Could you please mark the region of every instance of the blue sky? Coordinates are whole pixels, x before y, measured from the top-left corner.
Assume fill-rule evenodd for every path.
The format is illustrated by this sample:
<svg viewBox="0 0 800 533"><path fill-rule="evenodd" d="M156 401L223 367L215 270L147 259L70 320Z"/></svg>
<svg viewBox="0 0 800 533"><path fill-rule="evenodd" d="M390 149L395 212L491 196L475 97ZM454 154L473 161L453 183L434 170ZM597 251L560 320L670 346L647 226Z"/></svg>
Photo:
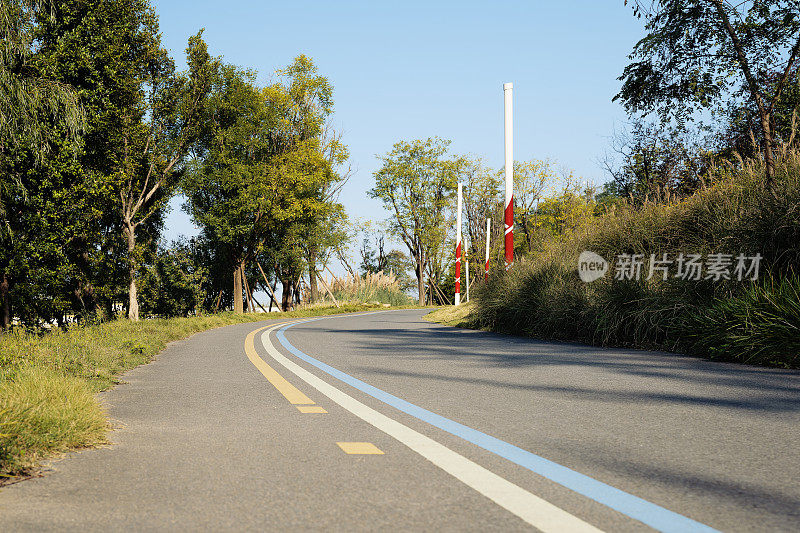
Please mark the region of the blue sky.
<svg viewBox="0 0 800 533"><path fill-rule="evenodd" d="M515 159L548 158L598 184L607 180L597 162L608 147L610 134L624 125L627 117L619 104L610 102L621 84L617 80L633 46L643 34L642 24L621 1L438 1L418 2L345 1L151 0L160 18L163 41L181 68L187 38L201 27L213 55L222 55L227 62L258 70L260 83L270 82L274 72L302 53L312 57L321 72L333 82L335 102L334 125L343 132L355 172L340 197L350 214L378 221L388 216L378 201L367 198L378 163L375 155L386 153L399 140L438 136L452 140L452 151L480 156L493 168L503 165L503 82L514 82ZM187 216L174 207L167 221L166 239L195 233Z"/></svg>

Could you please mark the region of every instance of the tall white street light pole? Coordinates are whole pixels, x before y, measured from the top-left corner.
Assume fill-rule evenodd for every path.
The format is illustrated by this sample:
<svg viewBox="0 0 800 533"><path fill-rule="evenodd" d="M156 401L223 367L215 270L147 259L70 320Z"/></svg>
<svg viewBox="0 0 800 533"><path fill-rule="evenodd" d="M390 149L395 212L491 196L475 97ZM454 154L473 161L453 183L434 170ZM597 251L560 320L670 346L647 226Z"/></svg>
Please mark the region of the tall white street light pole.
<svg viewBox="0 0 800 533"><path fill-rule="evenodd" d="M504 131L505 153L505 202L504 206L505 246L505 267L507 271L514 263L514 249L513 230L514 221L513 194L513 169L514 165L513 152L513 83L504 83L503 87L504 93Z"/></svg>

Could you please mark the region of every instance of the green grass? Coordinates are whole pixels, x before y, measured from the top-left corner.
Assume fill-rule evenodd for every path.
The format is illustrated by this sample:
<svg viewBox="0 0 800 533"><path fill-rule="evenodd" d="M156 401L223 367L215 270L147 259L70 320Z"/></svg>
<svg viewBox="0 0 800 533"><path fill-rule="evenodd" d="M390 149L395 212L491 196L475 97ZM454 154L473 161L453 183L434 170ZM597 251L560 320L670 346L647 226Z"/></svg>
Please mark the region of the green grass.
<svg viewBox="0 0 800 533"><path fill-rule="evenodd" d="M285 313L235 315L231 313L185 318L143 320L136 323L123 320L38 334L16 331L0 334L0 477L24 476L43 458L72 449L105 443L108 429L107 417L96 397L97 393L113 386L124 371L148 362L170 342L185 338L197 332L226 325L263 320L318 316L376 309L382 306L347 301L338 308L330 304L317 305Z"/></svg>
<svg viewBox="0 0 800 533"><path fill-rule="evenodd" d="M571 233L545 242L541 251L519 259L510 272L497 274L476 290L470 314L457 318L460 325L541 338L584 342L598 345L658 349L686 353L713 359L800 369L800 278L795 270L800 263L800 152L784 151L778 161L774 191L764 188L764 171L759 162L745 162L739 170L716 170L710 186L675 204L622 205ZM674 258L679 252L706 254L712 252L753 255L758 252L764 257L758 282L661 280L619 281L607 277L587 285L577 277L577 257L582 250L591 250L611 261L619 254L668 254Z"/></svg>
<svg viewBox="0 0 800 533"><path fill-rule="evenodd" d="M4 474L24 473L37 459L73 448L95 445L104 442L108 426L105 414L85 381L77 377L65 375L45 367L27 366L18 371L13 380L4 380L0 385L0 411L2 422L0 429L0 462Z"/></svg>

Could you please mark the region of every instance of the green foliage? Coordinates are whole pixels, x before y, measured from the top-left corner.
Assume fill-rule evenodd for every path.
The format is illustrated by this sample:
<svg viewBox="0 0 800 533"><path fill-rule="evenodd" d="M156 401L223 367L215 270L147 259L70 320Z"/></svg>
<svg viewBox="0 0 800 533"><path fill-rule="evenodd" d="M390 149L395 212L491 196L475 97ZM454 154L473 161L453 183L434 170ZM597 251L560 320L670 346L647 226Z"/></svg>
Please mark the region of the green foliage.
<svg viewBox="0 0 800 533"><path fill-rule="evenodd" d="M145 267L141 281L141 294L143 302L142 309L146 315L164 317L189 316L201 312L204 301L203 283L206 278L206 269L196 262L196 256L192 253L191 244L184 242L173 243L169 248L160 249L153 264Z"/></svg>
<svg viewBox="0 0 800 533"><path fill-rule="evenodd" d="M305 267L304 261L311 251L322 255L341 238L340 226L344 210L329 193L342 178L335 169L348 155L338 136L327 140L323 136L324 123L332 108L332 89L327 79L319 75L309 58L300 55L289 67L278 72L286 81L260 89L255 86L255 74L226 64L218 70L208 107L209 133L203 140L201 153L184 180L183 189L189 200L187 208L202 231L206 242L214 244L217 267L225 271L230 280L236 269L254 259L268 265L280 265L278 275L293 282L301 275Z"/></svg>
<svg viewBox="0 0 800 533"><path fill-rule="evenodd" d="M115 169L115 189L118 193L122 232L127 244L126 260L129 274L128 315L131 320L139 320L139 305L137 295L137 271L142 260L141 251L137 247L137 228L154 215L158 214L178 187L186 158L199 142L207 126L205 118L207 102L217 64L208 53L201 31L189 38L186 51L188 71L177 75L173 63L160 43L160 34L155 34L141 59L145 64L144 76L138 80L143 95L139 109L140 115L133 121L123 120L122 134L124 141L120 147L119 165Z"/></svg>
<svg viewBox="0 0 800 533"><path fill-rule="evenodd" d="M486 234L486 219L492 219L493 228L492 237L495 253L492 255L498 255L500 237L502 231L503 217L503 184L504 177L501 172L496 172L486 166L480 158L463 158L463 164L461 168L461 180L464 184L463 197L463 206L466 229L465 233L467 245L464 251L473 257L483 257ZM521 182L517 179L516 184Z"/></svg>
<svg viewBox="0 0 800 533"><path fill-rule="evenodd" d="M685 118L696 108L710 108L720 97L726 97L743 82L751 85L754 92L767 101L773 97L767 78L777 64L792 69L800 30L800 13L796 4L779 0L731 3L718 0L699 2L683 0L661 0L656 2L633 2L635 13L645 16L647 35L636 44L631 55L634 62L626 67L621 77L624 85L615 99L620 99L631 112L648 112L657 108L664 117L677 113Z"/></svg>
<svg viewBox="0 0 800 533"><path fill-rule="evenodd" d="M278 74L279 81L263 88L254 86L254 74L223 65L210 56L201 31L189 38L186 50L187 71L179 73L162 43L158 18L149 0L106 1L102 0L10 0L0 5L0 246L0 326L7 327L13 319L28 327L107 319L117 314L122 300L131 319L138 319L139 293L144 293L143 313L160 315L187 314L204 305L206 309L229 305L234 291L219 292L235 266L254 258L294 284L308 266L328 259L331 248L341 243L344 212L336 197L346 177L347 148L327 124L333 109L333 89L328 79L320 75L310 58L301 55ZM203 295L197 295L198 282L184 255L158 254L157 245L166 206L185 177L192 206L190 210L204 231L190 255L192 262L204 261ZM244 275L251 281L261 276L251 260Z"/></svg>
<svg viewBox="0 0 800 533"><path fill-rule="evenodd" d="M715 138L718 155L734 163L737 157L754 158L758 156L760 148L758 144L759 118L758 106L751 100L742 101L738 99L728 103L721 116L723 121ZM774 106L771 116L776 144L792 144L797 134L797 112L800 107L800 71L796 70L790 75ZM781 78L778 72L773 71L767 75L766 81L771 87L768 92L775 93ZM739 93L744 93L747 89L743 87Z"/></svg>
<svg viewBox="0 0 800 533"><path fill-rule="evenodd" d="M761 149L766 164L765 182L768 187L772 186L775 170L774 151L778 146L773 115L781 112L779 103L783 92L796 78L797 64L800 59L800 4L783 0L751 0L734 3L721 0L696 1L680 0L662 0L651 2L634 0L634 14L645 15L647 35L636 44L630 57L634 61L624 69L621 78L623 85L615 100L620 99L630 113L646 114L656 110L665 124L673 120L682 128L688 120L696 119L698 110L709 110L712 114L725 113L726 108L748 106L754 111L756 125L748 124L748 132Z"/></svg>
<svg viewBox="0 0 800 533"><path fill-rule="evenodd" d="M41 0L4 0L0 6L0 155L4 158L15 150L24 149L32 154L36 162L41 162L49 152L50 144L54 137L53 123L63 127L70 137L75 137L82 131L84 124L84 115L74 90L52 78L42 75L34 62L35 20L37 15L53 18L54 5L50 2ZM2 194L5 183L0 180L0 214L2 214ZM2 180L7 179L3 171Z"/></svg>
<svg viewBox="0 0 800 533"><path fill-rule="evenodd" d="M419 302L425 302L424 278L426 267L435 267L431 270L438 275L436 261L440 258L447 234L446 215L455 191L459 169L464 160L447 158L447 152L450 141L429 138L410 142L398 141L391 152L381 158L383 167L374 173L376 186L368 192L371 197L380 199L391 213L390 231L402 240L414 261L418 282Z"/></svg>
<svg viewBox="0 0 800 533"><path fill-rule="evenodd" d="M650 201L666 202L687 196L695 192L712 177L709 173L713 157L710 151L700 148L700 143L694 141L685 130L666 124L654 124L639 120L633 120L630 131L615 134L612 140L612 149L615 156L607 156L603 162L605 169L613 180L613 186L621 197L640 204Z"/></svg>
<svg viewBox="0 0 800 533"><path fill-rule="evenodd" d="M32 327L51 319L62 323L66 315L110 317L114 304L126 293L130 267L152 256L161 223L162 206L171 193L169 184L152 180L147 192L137 188L146 178L154 152L156 159L168 156L168 145L198 123L187 109L189 97L198 98L196 82L207 59L204 46L197 36L190 39L189 74L174 74L171 61L161 47L157 19L147 0L116 2L67 0L50 9L29 11L29 32L37 47L29 55L30 71L72 91L80 101L86 117L85 130L80 138L70 135L70 127L45 118L33 122L47 128L52 139L48 157L37 166L35 153L19 153L13 164L20 185L8 203L13 215L0 255L0 270L9 282L11 314ZM129 219L141 241L127 255L122 233L125 219ZM124 199L134 195L139 206L122 216ZM151 136L148 142L148 124L171 135ZM161 160L151 168L161 170Z"/></svg>

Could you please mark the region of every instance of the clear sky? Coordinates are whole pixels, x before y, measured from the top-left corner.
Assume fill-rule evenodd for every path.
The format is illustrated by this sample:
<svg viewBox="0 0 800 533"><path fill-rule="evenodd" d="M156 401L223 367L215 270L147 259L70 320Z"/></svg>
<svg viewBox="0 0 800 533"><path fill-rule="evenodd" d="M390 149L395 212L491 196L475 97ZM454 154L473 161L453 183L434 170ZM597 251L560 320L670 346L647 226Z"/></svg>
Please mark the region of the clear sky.
<svg viewBox="0 0 800 533"><path fill-rule="evenodd" d="M598 184L607 180L597 162L607 149L613 129L623 127L627 117L619 104L610 102L620 87L619 77L635 42L643 35L642 23L621 0L511 1L361 1L151 0L160 18L164 43L182 69L187 38L203 27L212 54L224 56L224 61L258 70L261 84L271 80L274 72L302 53L308 55L333 84L335 103L334 125L343 131L355 172L340 197L351 215L377 220L388 217L378 201L367 198L378 163L375 155L387 153L396 141L437 136L452 140L453 152L482 156L489 165L500 168L503 158L503 82L514 82L515 159L548 158ZM168 218L166 239L195 233L187 216L175 208Z"/></svg>

